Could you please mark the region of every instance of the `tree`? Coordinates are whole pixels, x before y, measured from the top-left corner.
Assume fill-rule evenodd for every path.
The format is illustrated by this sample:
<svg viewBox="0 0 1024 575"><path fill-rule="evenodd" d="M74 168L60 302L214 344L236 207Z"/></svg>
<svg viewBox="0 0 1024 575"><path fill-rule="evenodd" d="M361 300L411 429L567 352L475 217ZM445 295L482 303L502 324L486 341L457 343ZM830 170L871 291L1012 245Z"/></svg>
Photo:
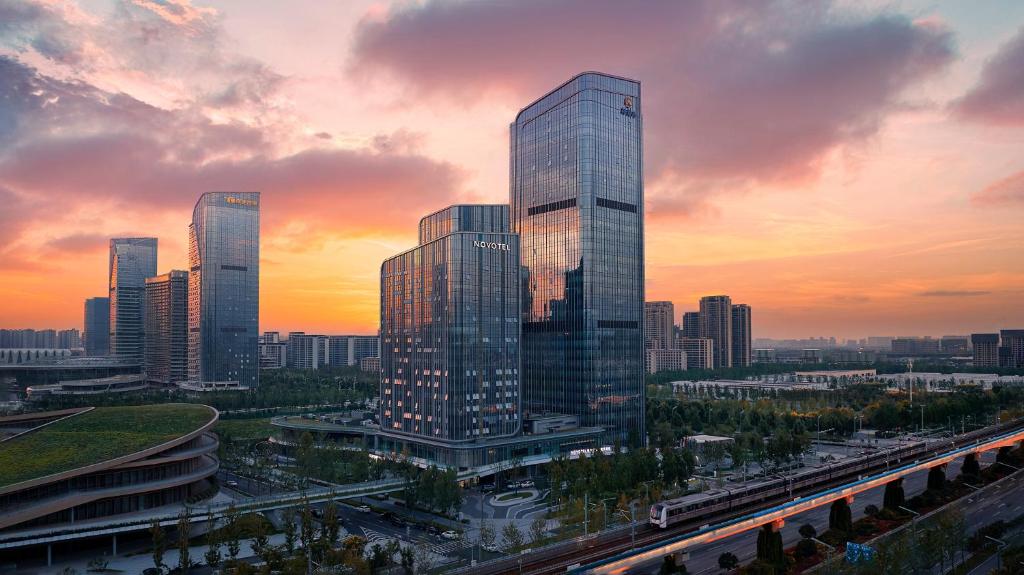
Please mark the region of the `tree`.
<svg viewBox="0 0 1024 575"><path fill-rule="evenodd" d="M297 527L295 521L294 511L288 510L283 513L283 523L282 528L285 538L284 546L288 553L291 554L295 552L297 536Z"/></svg>
<svg viewBox="0 0 1024 575"><path fill-rule="evenodd" d="M733 554L729 552L725 552L720 555L718 559L718 563L720 568L727 571L734 569L738 566L739 562L737 557Z"/></svg>
<svg viewBox="0 0 1024 575"><path fill-rule="evenodd" d="M852 513L846 500L844 499L837 499L832 505L830 509L829 524L829 529L840 531L847 534L852 531Z"/></svg>
<svg viewBox="0 0 1024 575"><path fill-rule="evenodd" d="M158 570L162 570L164 566L163 559L164 553L166 549L166 539L164 531L157 521L153 521L150 527L151 538L153 547L152 556L154 565Z"/></svg>
<svg viewBox="0 0 1024 575"><path fill-rule="evenodd" d="M971 453L965 456L961 469L962 475L969 477L977 477L980 473L981 469L975 453Z"/></svg>
<svg viewBox="0 0 1024 575"><path fill-rule="evenodd" d="M927 490L940 491L944 489L946 483L945 470L945 466L935 466L930 469L927 478Z"/></svg>
<svg viewBox="0 0 1024 575"><path fill-rule="evenodd" d="M542 544L546 536L546 526L547 522L545 518L539 515L538 517L534 518L530 525L530 531L531 543L536 546Z"/></svg>
<svg viewBox="0 0 1024 575"><path fill-rule="evenodd" d="M266 525L264 521L261 519L255 523L255 531L252 546L253 552L257 555L261 557L265 554L266 550L269 546L269 537L267 533Z"/></svg>
<svg viewBox="0 0 1024 575"><path fill-rule="evenodd" d="M406 575L411 575L414 573L415 559L415 550L411 547L402 547L399 549L400 565Z"/></svg>
<svg viewBox="0 0 1024 575"><path fill-rule="evenodd" d="M222 558L220 547L220 541L218 535L216 526L217 522L211 511L207 517L207 542L208 548L204 555L204 560L209 567L215 569L220 565Z"/></svg>
<svg viewBox="0 0 1024 575"><path fill-rule="evenodd" d="M237 559L241 549L239 527L239 515L237 510L232 504L226 512L226 524L224 528L227 535L227 541L226 546L230 560L233 565L237 563Z"/></svg>
<svg viewBox="0 0 1024 575"><path fill-rule="evenodd" d="M485 519L481 521L479 532L479 541L482 546L489 546L494 545L496 538L496 532L492 523L488 520Z"/></svg>
<svg viewBox="0 0 1024 575"><path fill-rule="evenodd" d="M189 544L191 525L189 508L185 507L179 515L178 528L179 569L181 573L188 573L192 563L189 554Z"/></svg>
<svg viewBox="0 0 1024 575"><path fill-rule="evenodd" d="M337 508L332 500L325 506L321 538L325 540L328 546L332 547L337 544L340 533L340 524L337 512Z"/></svg>
<svg viewBox="0 0 1024 575"><path fill-rule="evenodd" d="M428 572L435 567L435 560L427 545L421 543L416 545L414 552L414 569L416 574L423 574Z"/></svg>
<svg viewBox="0 0 1024 575"><path fill-rule="evenodd" d="M898 478L887 483L885 489L883 497L883 506L893 511L897 511L906 504L904 490L902 486L903 478Z"/></svg>
<svg viewBox="0 0 1024 575"><path fill-rule="evenodd" d="M803 537L808 539L813 538L817 536L817 532L814 526L810 524L803 524L799 529L799 534Z"/></svg>
<svg viewBox="0 0 1024 575"><path fill-rule="evenodd" d="M524 542L523 534L513 521L509 521L502 529L502 533L505 549L512 551L517 550L522 547Z"/></svg>

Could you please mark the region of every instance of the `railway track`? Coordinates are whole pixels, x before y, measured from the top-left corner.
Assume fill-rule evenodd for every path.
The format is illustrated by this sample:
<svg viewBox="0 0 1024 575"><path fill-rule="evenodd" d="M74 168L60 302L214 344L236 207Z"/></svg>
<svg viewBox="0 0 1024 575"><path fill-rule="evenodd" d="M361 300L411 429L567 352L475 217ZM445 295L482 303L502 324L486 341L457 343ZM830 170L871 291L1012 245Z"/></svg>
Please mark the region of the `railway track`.
<svg viewBox="0 0 1024 575"><path fill-rule="evenodd" d="M860 468L844 476L793 491L785 497L775 497L723 513L718 513L662 529L655 528L646 523L636 525L635 540L628 526L585 537L580 537L526 553L456 570L455 573L465 573L495 575L506 574L545 575L565 572L574 568L608 558L635 548L640 548L695 531L706 525L719 523L771 508L796 498L838 487L859 476L882 471L928 457L942 454L954 448L965 447L989 438L1024 428L1024 419L980 429L950 438L949 442L931 439L932 443L923 453L901 459L878 459L876 465Z"/></svg>

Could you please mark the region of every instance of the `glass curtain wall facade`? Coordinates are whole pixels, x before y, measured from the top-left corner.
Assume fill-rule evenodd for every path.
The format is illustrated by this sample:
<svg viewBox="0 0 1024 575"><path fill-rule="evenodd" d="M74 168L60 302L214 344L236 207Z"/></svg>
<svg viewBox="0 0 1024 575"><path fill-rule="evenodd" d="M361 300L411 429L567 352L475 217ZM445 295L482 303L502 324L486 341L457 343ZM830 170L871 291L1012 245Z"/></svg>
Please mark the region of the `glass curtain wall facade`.
<svg viewBox="0 0 1024 575"><path fill-rule="evenodd" d="M168 273L146 279L146 332L144 369L147 381L163 384L172 384L187 380L188 322L188 271L173 270Z"/></svg>
<svg viewBox="0 0 1024 575"><path fill-rule="evenodd" d="M752 324L751 307L746 304L734 304L731 311L732 317L732 367L749 367L752 362L752 339L751 332Z"/></svg>
<svg viewBox="0 0 1024 575"><path fill-rule="evenodd" d="M604 439L637 445L645 441L643 319L644 287L642 109L640 82L596 73L582 73L523 109L511 126L511 211L513 231L521 236L523 275L523 401L525 414L554 412L578 415L581 426L601 426L607 431Z"/></svg>
<svg viewBox="0 0 1024 575"><path fill-rule="evenodd" d="M144 317L145 279L157 274L157 238L112 238L109 245L108 275L109 279L109 294L110 354L117 355L129 360L142 362L144 355Z"/></svg>
<svg viewBox="0 0 1024 575"><path fill-rule="evenodd" d="M258 192L211 192L203 195L195 206L189 232L189 293L188 378L190 382L235 382L253 389L259 382L259 248L260 196Z"/></svg>
<svg viewBox="0 0 1024 575"><path fill-rule="evenodd" d="M470 229L478 220L463 220L442 236L426 235L428 242L385 261L381 269L381 431L387 433L452 443L515 435L520 430L519 361L520 304L519 241L515 234L482 232Z"/></svg>
<svg viewBox="0 0 1024 575"><path fill-rule="evenodd" d="M110 306L108 297L86 298L84 306L84 348L87 356L105 356L109 354L110 349Z"/></svg>

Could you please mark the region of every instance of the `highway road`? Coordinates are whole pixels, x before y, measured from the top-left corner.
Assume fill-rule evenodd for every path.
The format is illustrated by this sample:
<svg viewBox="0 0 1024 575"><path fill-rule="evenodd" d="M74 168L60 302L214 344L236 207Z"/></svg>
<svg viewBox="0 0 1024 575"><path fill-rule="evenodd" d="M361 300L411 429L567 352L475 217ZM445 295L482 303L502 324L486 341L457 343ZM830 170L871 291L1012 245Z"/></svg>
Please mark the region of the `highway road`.
<svg viewBox="0 0 1024 575"><path fill-rule="evenodd" d="M691 549L686 565L690 574L719 573L718 558L722 553L732 552L743 564L755 559L757 532L751 531ZM991 495L982 502L967 509L969 530L974 530L978 526L990 523L998 518L1010 519L1024 512L1024 480L1013 479L1012 487L1003 487L993 493L1004 495ZM796 544L801 537L797 531L803 524L812 524L820 534L828 529L829 505L789 518L782 530L784 547L789 547ZM876 488L858 495L851 507L854 520L864 517L864 508L871 504L881 508L884 488ZM907 499L924 492L927 480L927 471L921 471L904 479L904 488ZM662 561L651 561L631 568L627 573L636 574L657 573ZM947 478L952 479L958 474L962 460L957 460L947 467ZM995 452L988 452L980 459L981 465L994 464ZM1008 490L1012 490L1012 501L1005 500Z"/></svg>

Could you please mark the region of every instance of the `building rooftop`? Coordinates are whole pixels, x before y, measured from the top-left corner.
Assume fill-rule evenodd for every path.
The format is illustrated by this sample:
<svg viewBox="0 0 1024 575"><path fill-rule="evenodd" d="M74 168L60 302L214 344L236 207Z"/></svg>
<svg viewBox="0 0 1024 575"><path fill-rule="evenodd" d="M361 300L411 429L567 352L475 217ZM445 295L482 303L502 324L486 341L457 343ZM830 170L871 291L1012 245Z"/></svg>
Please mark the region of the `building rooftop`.
<svg viewBox="0 0 1024 575"><path fill-rule="evenodd" d="M0 489L19 483L66 472L128 455L154 447L196 431L216 418L217 412L208 406L195 404L164 404L159 405L95 408L72 415L14 437L0 443Z"/></svg>

